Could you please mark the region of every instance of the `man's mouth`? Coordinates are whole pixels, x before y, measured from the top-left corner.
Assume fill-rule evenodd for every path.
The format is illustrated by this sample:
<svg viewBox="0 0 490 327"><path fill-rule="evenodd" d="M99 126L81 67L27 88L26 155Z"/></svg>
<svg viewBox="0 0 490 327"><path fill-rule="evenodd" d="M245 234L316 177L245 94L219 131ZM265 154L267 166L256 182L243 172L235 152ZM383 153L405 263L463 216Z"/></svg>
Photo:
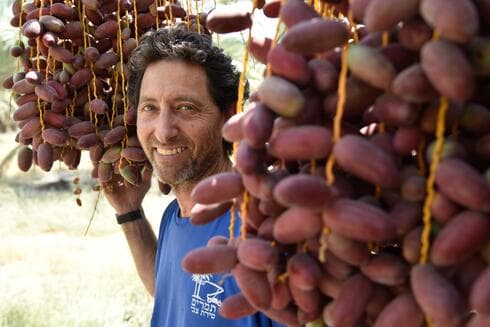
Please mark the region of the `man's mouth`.
<svg viewBox="0 0 490 327"><path fill-rule="evenodd" d="M177 148L167 149L161 149L157 148L156 150L158 154L165 156L169 156L178 154L185 150L187 148L183 147L175 147Z"/></svg>

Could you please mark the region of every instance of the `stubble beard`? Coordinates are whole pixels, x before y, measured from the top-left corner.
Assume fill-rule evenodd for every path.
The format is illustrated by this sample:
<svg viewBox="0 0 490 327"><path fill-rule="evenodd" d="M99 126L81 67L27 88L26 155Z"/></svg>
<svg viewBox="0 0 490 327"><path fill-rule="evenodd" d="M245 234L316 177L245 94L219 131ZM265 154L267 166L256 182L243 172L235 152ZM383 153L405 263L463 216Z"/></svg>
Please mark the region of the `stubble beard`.
<svg viewBox="0 0 490 327"><path fill-rule="evenodd" d="M168 184L174 188L184 184L196 184L202 179L214 173L215 173L216 167L222 163L224 155L221 144L211 146L205 153L198 154L197 158L192 157L192 156L179 167L164 167L158 165L154 162L152 162L153 167L156 171L159 180L164 183Z"/></svg>

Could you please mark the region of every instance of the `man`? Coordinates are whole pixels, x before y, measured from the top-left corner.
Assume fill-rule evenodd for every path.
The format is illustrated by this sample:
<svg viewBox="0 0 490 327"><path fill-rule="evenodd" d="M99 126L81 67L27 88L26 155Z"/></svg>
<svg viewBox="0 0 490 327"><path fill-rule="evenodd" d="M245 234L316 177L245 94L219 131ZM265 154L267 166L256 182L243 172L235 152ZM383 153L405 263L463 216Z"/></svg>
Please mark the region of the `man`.
<svg viewBox="0 0 490 327"><path fill-rule="evenodd" d="M234 321L222 318L218 313L220 304L226 297L239 291L231 276L193 275L184 272L181 267L181 259L192 249L204 246L212 236L228 234L229 213L207 225L198 227L190 225L188 217L194 204L190 196L193 187L206 176L232 169L229 157L231 145L223 142L221 135L221 128L225 120L233 113L236 102L239 75L231 64L231 59L211 44L210 38L181 29L164 28L147 35L133 53L130 62L130 75L128 91L130 101L137 106L137 132L139 140L160 181L171 185L176 197L165 211L160 228L158 242L141 208L142 201L150 186L151 172L145 171L141 187L124 188L111 185L111 189L106 185L104 189L107 198L116 211L118 219L126 236L139 274L146 288L155 298L152 326L184 327L201 326L268 326L277 325L261 314Z"/></svg>

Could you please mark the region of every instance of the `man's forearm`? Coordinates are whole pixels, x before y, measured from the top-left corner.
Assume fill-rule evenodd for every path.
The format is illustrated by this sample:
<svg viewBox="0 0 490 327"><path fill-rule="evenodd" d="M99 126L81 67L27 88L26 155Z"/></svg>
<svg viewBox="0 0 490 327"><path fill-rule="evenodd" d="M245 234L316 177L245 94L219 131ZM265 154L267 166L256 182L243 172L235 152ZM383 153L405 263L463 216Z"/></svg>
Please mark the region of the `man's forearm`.
<svg viewBox="0 0 490 327"><path fill-rule="evenodd" d="M155 260L157 245L157 240L152 228L147 219L143 217L144 218L125 223L121 225L127 240L139 275L144 285L149 293L154 297L154 282Z"/></svg>

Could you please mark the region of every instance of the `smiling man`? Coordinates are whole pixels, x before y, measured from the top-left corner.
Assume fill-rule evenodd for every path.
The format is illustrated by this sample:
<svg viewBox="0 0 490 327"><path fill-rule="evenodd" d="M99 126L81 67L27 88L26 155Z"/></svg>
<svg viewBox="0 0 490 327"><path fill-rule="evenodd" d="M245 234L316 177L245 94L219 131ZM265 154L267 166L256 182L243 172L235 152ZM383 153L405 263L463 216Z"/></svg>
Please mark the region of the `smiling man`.
<svg viewBox="0 0 490 327"><path fill-rule="evenodd" d="M137 133L141 144L161 181L172 185L183 216L188 216L193 204L190 200L190 193L194 185L204 177L223 171L229 170L231 165L223 145L220 132L225 118L232 108L224 108L224 112L220 111L209 91L206 74L199 65L175 59L173 60L161 60L148 65L141 82L141 88L138 106Z"/></svg>
<svg viewBox="0 0 490 327"><path fill-rule="evenodd" d="M106 196L113 207L127 239L139 274L146 288L155 298L152 320L152 326L184 327L201 326L279 326L260 313L238 320L227 320L218 315L220 305L225 298L240 291L233 278L214 275L190 275L181 268L182 258L191 250L205 245L212 236L228 235L229 213L207 225L197 227L191 225L188 217L194 204L190 195L194 186L205 177L231 169L230 155L231 144L224 142L221 136L222 125L233 112L236 104L239 76L228 57L219 49L213 46L209 37L175 28L164 28L146 35L131 56L128 92L130 101L137 106L137 130L138 138L160 181L171 185L176 198L165 210L157 239L144 215L141 203L150 186L151 172L145 171L141 186L128 188L119 187L117 183L103 186Z"/></svg>

